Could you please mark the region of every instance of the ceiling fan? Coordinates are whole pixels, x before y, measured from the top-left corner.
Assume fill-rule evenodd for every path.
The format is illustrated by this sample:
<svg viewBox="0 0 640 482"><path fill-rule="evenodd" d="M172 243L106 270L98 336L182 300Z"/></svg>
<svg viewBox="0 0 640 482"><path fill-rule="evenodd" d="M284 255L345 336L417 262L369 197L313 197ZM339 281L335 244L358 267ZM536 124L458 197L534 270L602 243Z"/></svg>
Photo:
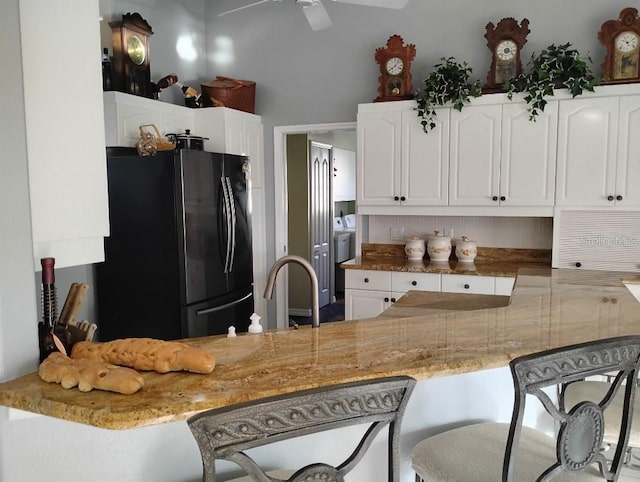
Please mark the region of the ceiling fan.
<svg viewBox="0 0 640 482"><path fill-rule="evenodd" d="M295 3L302 6L303 11L313 31L318 31L331 27L333 23L321 1L322 0L295 0ZM409 0L330 0L334 2L374 7L396 9L403 9L407 4ZM218 14L218 16L222 16L271 1L283 1L281 0L260 0L253 3L249 4Z"/></svg>

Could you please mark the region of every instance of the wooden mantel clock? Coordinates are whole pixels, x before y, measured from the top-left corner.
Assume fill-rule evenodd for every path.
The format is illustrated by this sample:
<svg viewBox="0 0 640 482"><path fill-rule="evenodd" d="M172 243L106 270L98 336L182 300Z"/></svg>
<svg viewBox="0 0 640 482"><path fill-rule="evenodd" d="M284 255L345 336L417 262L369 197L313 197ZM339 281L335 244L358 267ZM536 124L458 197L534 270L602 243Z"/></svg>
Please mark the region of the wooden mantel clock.
<svg viewBox="0 0 640 482"><path fill-rule="evenodd" d="M527 40L527 36L530 31L528 27L529 23L528 19L523 19L519 26L515 19L509 17L501 19L496 26L491 22L486 25L485 37L487 41L487 45L492 55L492 62L487 77L487 82L482 89L483 93L502 92L504 83L522 73L521 51Z"/></svg>
<svg viewBox="0 0 640 482"><path fill-rule="evenodd" d="M412 99L412 77L410 71L411 63L415 57L416 53L416 49L414 44L405 45L401 36L397 35L392 35L387 42L386 47L377 48L375 52L375 60L379 65L380 71L378 92L378 96L373 102L380 102Z"/></svg>
<svg viewBox="0 0 640 482"><path fill-rule="evenodd" d="M154 93L151 82L150 75L149 38L153 33L151 26L137 13L128 13L122 16L122 20L108 23L112 30L113 52L113 84L115 90L140 96L152 98Z"/></svg>
<svg viewBox="0 0 640 482"><path fill-rule="evenodd" d="M615 83L640 82L640 19L636 8L629 7L622 10L617 20L608 20L603 23L598 34L598 39L607 49L606 59L602 65L603 73L603 83Z"/></svg>

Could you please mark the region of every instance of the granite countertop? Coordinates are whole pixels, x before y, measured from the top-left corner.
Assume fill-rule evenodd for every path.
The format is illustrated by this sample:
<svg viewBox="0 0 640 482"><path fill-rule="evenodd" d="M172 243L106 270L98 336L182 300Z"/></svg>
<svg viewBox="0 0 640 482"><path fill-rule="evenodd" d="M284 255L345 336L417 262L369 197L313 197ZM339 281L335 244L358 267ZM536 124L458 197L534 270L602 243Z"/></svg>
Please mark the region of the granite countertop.
<svg viewBox="0 0 640 482"><path fill-rule="evenodd" d="M43 382L35 372L0 385L0 404L107 429L126 429L186 419L197 412L249 400L331 384L385 376L410 375L418 380L505 366L514 357L545 349L607 337L640 333L640 305L620 281L640 282L640 277L619 273L573 270L525 269L519 271L514 290L510 298L411 291L381 315L371 319L326 323L316 330L306 325L297 330L268 331L260 335L218 336L187 340L191 344L211 352L217 359L215 370L209 375L178 373L163 374L145 373L145 388L133 395L122 395L96 390L86 393Z"/></svg>
<svg viewBox="0 0 640 482"><path fill-rule="evenodd" d="M477 256L474 262L459 262L453 254L449 261L443 262L432 262L428 258L418 261L411 261L405 256L403 245L395 244L370 244L364 243L362 247L362 255L351 260L341 263L340 267L344 269L355 269L423 273L458 274L484 276L507 277L515 277L520 268L551 268L551 250L510 249L506 248L489 248L479 247Z"/></svg>

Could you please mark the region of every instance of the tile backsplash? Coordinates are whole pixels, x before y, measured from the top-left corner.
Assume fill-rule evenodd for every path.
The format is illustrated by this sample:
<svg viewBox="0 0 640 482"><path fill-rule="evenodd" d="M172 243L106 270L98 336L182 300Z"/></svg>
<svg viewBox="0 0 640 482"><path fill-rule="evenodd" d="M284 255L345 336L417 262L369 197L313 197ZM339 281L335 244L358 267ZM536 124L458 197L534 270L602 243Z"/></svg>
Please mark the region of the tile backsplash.
<svg viewBox="0 0 640 482"><path fill-rule="evenodd" d="M369 217L369 230L368 243L404 243L403 240L397 239L399 234L404 240L413 236L423 238L432 235L434 230L438 230L456 239L464 235L473 240L477 241L478 246L504 248L551 249L553 242L553 218L513 217L475 217L453 216L373 216Z"/></svg>

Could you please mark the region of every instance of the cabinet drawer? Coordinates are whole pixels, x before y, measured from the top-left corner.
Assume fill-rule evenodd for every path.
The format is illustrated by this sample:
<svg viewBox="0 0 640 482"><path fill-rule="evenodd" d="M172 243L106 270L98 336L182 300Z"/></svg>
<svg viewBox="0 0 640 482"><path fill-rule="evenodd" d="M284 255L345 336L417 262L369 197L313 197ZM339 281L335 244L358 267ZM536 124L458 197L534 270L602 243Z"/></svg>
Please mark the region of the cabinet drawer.
<svg viewBox="0 0 640 482"><path fill-rule="evenodd" d="M391 272L391 280L392 290L396 292L404 293L410 290L433 291L441 291L441 275L432 273L419 273L397 272Z"/></svg>
<svg viewBox="0 0 640 482"><path fill-rule="evenodd" d="M368 290L391 291L391 272L371 270L357 270L345 269L345 289L363 289Z"/></svg>
<svg viewBox="0 0 640 482"><path fill-rule="evenodd" d="M515 277L495 277L495 295L503 295L510 296L515 282Z"/></svg>
<svg viewBox="0 0 640 482"><path fill-rule="evenodd" d="M454 275L444 274L442 276L442 292L468 293L479 294L495 294L495 288L494 277L482 276Z"/></svg>

